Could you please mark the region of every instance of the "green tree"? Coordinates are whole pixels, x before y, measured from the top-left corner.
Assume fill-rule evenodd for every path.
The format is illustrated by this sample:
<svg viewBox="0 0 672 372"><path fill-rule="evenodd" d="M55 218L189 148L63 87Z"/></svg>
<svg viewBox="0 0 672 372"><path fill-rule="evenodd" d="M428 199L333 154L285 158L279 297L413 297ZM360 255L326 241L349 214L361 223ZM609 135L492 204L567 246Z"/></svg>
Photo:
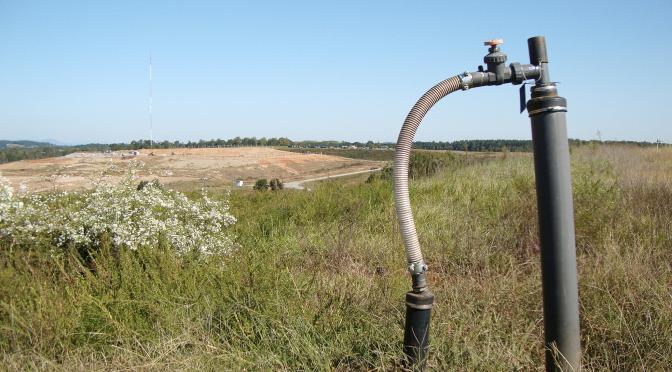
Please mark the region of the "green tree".
<svg viewBox="0 0 672 372"><path fill-rule="evenodd" d="M260 191L264 191L268 190L269 186L267 179L263 178L265 179L258 179L253 187L253 189Z"/></svg>

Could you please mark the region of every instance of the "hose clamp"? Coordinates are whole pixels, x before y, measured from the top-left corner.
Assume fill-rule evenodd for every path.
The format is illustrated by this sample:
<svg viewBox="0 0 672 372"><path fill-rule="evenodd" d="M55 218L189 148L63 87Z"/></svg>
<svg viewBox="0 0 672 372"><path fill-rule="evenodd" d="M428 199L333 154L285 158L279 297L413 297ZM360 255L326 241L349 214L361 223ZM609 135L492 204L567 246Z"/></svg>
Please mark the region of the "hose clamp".
<svg viewBox="0 0 672 372"><path fill-rule="evenodd" d="M428 267L423 260L417 262L409 263L408 270L410 273L415 275L425 273L428 269Z"/></svg>
<svg viewBox="0 0 672 372"><path fill-rule="evenodd" d="M473 80L473 76L467 71L466 70L463 74L459 75L459 77L461 81L461 89L464 90L468 90Z"/></svg>
<svg viewBox="0 0 672 372"><path fill-rule="evenodd" d="M528 110L528 116L531 117L537 114L539 114L545 112L564 112L568 111L566 106L549 106L551 107L546 107L538 109L531 111Z"/></svg>

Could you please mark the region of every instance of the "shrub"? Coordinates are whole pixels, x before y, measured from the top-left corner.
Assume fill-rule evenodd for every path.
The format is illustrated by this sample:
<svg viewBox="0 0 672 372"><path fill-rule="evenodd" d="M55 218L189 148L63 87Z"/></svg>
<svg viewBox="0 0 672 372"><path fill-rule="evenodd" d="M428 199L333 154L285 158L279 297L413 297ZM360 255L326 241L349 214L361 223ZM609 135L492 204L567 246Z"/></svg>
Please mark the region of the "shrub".
<svg viewBox="0 0 672 372"><path fill-rule="evenodd" d="M392 180L392 176L393 170L392 166L387 165L379 172L375 172L369 175L369 176L365 182L367 183L371 183L379 180L383 180L388 181Z"/></svg>
<svg viewBox="0 0 672 372"><path fill-rule="evenodd" d="M445 152L423 152L415 151L411 153L409 161L409 177L413 179L417 179L425 177L431 177L447 167L455 161L454 156L452 154ZM392 180L393 166L385 166L381 172L377 172L372 174L367 178L366 183L371 183L378 180Z"/></svg>
<svg viewBox="0 0 672 372"><path fill-rule="evenodd" d="M452 154L444 152L412 152L409 162L409 177L415 179L425 177L433 176L453 162L454 158Z"/></svg>
<svg viewBox="0 0 672 372"><path fill-rule="evenodd" d="M12 188L0 178L0 239L10 241L15 245L30 248L40 241L48 241L56 247L63 248L73 246L85 251L100 249L103 240L110 240L114 247L136 250L141 247L156 247L162 242L179 254L194 252L206 255L229 252L234 244L224 230L237 221L229 212L228 202L211 200L206 193L198 200L190 200L182 193L162 188L157 181L141 182L136 188L134 177L130 174L117 185L96 184L93 190L78 193L58 192L40 194L34 193L15 193Z"/></svg>
<svg viewBox="0 0 672 372"><path fill-rule="evenodd" d="M281 180L277 178L275 178L270 181L270 187L272 191L282 190L284 187L284 186Z"/></svg>
<svg viewBox="0 0 672 372"><path fill-rule="evenodd" d="M269 189L269 187L270 187L268 182L267 179L258 179L255 183L255 184L253 188L256 190L261 191L265 191Z"/></svg>

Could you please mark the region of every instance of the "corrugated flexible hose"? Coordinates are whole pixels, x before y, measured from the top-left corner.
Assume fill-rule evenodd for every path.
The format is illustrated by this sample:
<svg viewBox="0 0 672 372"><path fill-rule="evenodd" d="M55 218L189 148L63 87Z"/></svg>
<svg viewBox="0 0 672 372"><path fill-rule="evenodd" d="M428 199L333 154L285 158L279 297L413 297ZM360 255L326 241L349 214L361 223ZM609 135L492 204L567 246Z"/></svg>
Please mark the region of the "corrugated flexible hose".
<svg viewBox="0 0 672 372"><path fill-rule="evenodd" d="M401 129L396 145L393 173L394 189L396 209L400 230L404 243L410 273L419 274L425 271L426 267L421 250L413 218L409 195L408 179L409 175L408 171L411 149L415 133L426 113L440 100L451 93L462 89L462 81L460 76L454 76L439 83L426 92L413 107L407 116Z"/></svg>

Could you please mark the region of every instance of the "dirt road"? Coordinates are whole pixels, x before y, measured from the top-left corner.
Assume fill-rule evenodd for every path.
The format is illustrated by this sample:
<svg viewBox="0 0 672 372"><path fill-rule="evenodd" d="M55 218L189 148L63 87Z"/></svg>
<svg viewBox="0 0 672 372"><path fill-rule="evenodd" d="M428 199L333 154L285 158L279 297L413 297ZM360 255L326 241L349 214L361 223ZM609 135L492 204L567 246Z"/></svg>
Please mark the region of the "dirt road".
<svg viewBox="0 0 672 372"><path fill-rule="evenodd" d="M345 173L325 176L314 178L308 179L289 182L285 183L284 187L288 189L295 189L302 190L306 188L302 184L307 183L318 181L335 178L353 175L374 172L379 171L383 168L376 168L374 169L364 170Z"/></svg>

